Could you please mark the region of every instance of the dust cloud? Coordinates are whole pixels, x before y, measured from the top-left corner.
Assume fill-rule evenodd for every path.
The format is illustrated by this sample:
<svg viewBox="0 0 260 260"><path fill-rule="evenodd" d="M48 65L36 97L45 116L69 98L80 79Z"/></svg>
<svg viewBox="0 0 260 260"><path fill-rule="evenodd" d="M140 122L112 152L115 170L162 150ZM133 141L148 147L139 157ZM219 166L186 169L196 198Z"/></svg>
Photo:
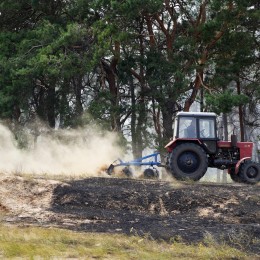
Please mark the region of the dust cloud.
<svg viewBox="0 0 260 260"><path fill-rule="evenodd" d="M0 123L0 174L18 174L22 173L31 174L42 174L75 175L95 176L100 174L100 170L104 165L108 165L113 161L119 157L122 152L118 144L118 137L113 133L107 132L105 133L98 128L88 127L77 130L72 129L68 130L49 130L36 136L31 134L28 129L26 138L32 143L27 147L22 149L18 147L18 143L13 134L8 128Z"/></svg>

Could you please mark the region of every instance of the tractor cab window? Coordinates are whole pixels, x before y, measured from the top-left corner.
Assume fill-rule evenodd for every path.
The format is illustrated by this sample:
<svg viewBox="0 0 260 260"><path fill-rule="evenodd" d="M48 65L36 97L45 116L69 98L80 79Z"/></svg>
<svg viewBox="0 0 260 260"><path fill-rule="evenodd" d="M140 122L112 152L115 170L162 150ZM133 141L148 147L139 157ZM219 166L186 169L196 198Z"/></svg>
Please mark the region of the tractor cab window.
<svg viewBox="0 0 260 260"><path fill-rule="evenodd" d="M207 118L208 119L199 119L199 138L216 138L215 133L215 121L216 120Z"/></svg>
<svg viewBox="0 0 260 260"><path fill-rule="evenodd" d="M180 117L179 120L179 138L197 138L197 133L196 118L190 117Z"/></svg>

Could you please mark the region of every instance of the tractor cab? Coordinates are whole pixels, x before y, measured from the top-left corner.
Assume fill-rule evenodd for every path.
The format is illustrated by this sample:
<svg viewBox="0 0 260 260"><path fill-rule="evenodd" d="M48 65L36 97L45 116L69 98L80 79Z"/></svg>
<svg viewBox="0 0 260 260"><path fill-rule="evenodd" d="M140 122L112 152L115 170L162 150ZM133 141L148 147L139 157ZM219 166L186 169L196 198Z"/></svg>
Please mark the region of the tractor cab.
<svg viewBox="0 0 260 260"><path fill-rule="evenodd" d="M198 142L202 143L202 144L209 154L216 153L217 147L217 141L218 141L216 128L216 114L211 112L206 113L198 112L190 113L192 112L179 112L176 117L174 131L174 139L178 142L189 141L194 138L194 142Z"/></svg>
<svg viewBox="0 0 260 260"><path fill-rule="evenodd" d="M176 139L179 138L184 138L191 139L189 138L202 139L212 139L217 140L216 125L216 114L214 113L208 113L196 112L192 113L188 112L179 112L177 115L175 122L175 129L174 136Z"/></svg>

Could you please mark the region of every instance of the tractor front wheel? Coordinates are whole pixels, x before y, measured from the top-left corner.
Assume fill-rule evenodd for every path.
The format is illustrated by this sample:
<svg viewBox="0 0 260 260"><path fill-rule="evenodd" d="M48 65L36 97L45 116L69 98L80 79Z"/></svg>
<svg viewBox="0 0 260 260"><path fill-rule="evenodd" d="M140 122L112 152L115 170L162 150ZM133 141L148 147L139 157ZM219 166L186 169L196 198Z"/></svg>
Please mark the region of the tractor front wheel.
<svg viewBox="0 0 260 260"><path fill-rule="evenodd" d="M241 178L244 183L253 184L257 184L260 180L260 164L256 163L257 162L253 162L249 160L247 161L245 161L240 167L238 174L240 178Z"/></svg>
<svg viewBox="0 0 260 260"><path fill-rule="evenodd" d="M197 181L203 177L207 170L208 164L208 159L206 154L204 150L199 146L193 143L183 143L174 148L171 154L169 161L169 165L171 173L177 180L190 180Z"/></svg>
<svg viewBox="0 0 260 260"><path fill-rule="evenodd" d="M232 168L230 171L230 176L232 180L233 181L237 183L242 183L243 181L243 179L239 176L240 175L235 173L235 169Z"/></svg>

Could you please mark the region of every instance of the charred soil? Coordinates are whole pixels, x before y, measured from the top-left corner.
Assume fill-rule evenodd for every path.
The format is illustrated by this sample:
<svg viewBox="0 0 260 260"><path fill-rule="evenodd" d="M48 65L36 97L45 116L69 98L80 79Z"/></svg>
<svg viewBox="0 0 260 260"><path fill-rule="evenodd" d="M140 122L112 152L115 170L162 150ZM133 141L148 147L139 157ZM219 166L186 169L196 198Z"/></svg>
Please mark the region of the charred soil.
<svg viewBox="0 0 260 260"><path fill-rule="evenodd" d="M98 232L121 233L148 236L152 239L161 239L169 241L181 241L187 243L198 243L209 239L222 243L227 243L240 249L260 254L260 185L256 186L232 184L181 183L160 181L116 178L90 178L77 180L59 181L47 179L10 176L0 178L0 210L2 223L25 225L51 226L89 232Z"/></svg>

